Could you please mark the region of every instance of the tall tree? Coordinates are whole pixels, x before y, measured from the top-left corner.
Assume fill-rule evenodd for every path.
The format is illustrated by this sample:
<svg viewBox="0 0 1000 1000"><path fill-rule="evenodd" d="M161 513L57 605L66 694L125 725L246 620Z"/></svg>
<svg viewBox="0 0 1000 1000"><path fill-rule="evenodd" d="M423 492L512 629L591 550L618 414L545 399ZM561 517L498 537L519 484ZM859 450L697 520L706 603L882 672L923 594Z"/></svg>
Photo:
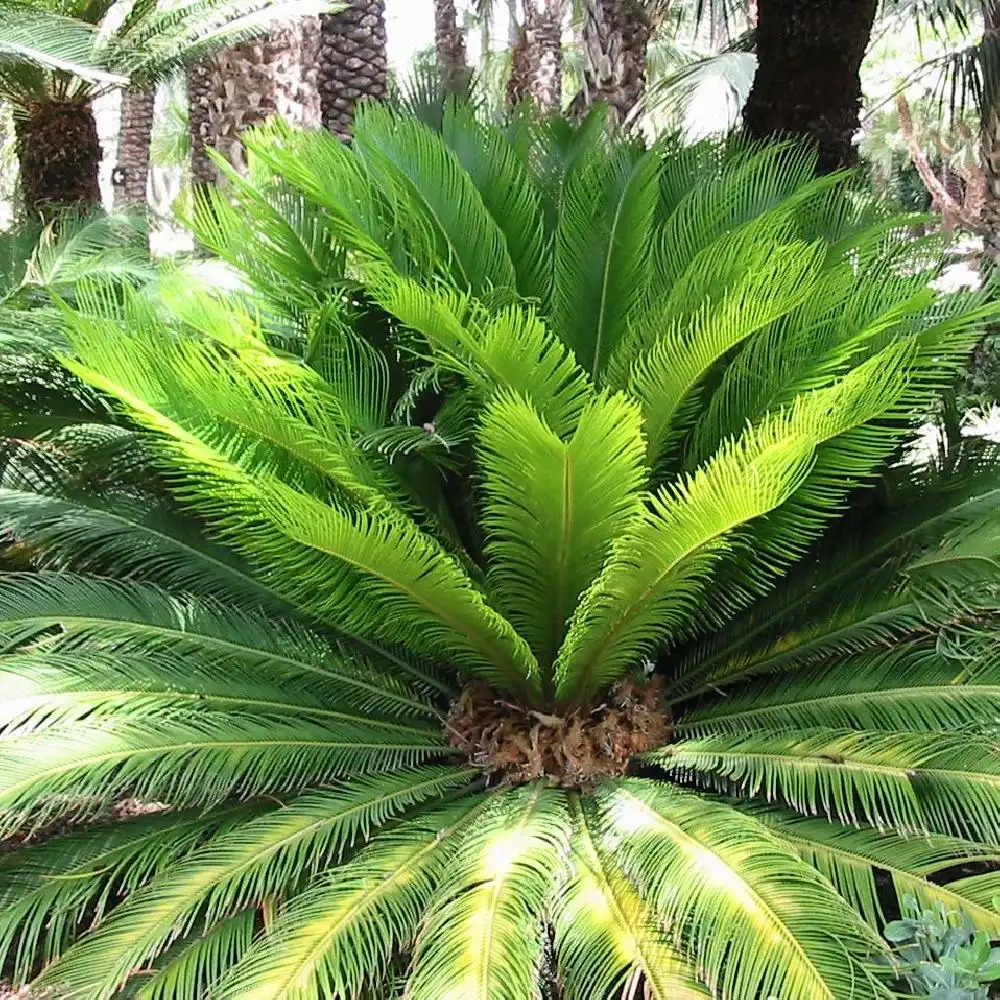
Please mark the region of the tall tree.
<svg viewBox="0 0 1000 1000"><path fill-rule="evenodd" d="M119 133L117 162L113 177L115 188L115 201L127 204L145 204L150 164L150 152L154 118L156 90L151 87L128 87L123 91Z"/></svg>
<svg viewBox="0 0 1000 1000"><path fill-rule="evenodd" d="M1000 259L1000 0L984 0L984 35L980 47L980 60L982 65L981 120L980 138L981 160L987 188L981 218L985 245L990 257L995 261Z"/></svg>
<svg viewBox="0 0 1000 1000"><path fill-rule="evenodd" d="M455 0L434 0L435 30L435 46L438 66L446 92L452 93L463 93L468 86L472 71L468 65L465 35L459 24Z"/></svg>
<svg viewBox="0 0 1000 1000"><path fill-rule="evenodd" d="M190 125L192 134L192 177L196 184L214 183L218 178L218 172L208 153L214 149L238 169L243 168L245 158L240 136L245 130L275 115L279 115L297 124L316 127L320 122L319 95L317 85L320 26L318 16L304 16L273 22L265 35L228 46L191 68L188 75Z"/></svg>
<svg viewBox="0 0 1000 1000"><path fill-rule="evenodd" d="M823 173L854 164L858 156L853 140L860 126L861 87L860 70L876 14L877 0L766 0L760 5L756 30L758 69L743 117L746 130L752 136L765 139L775 135L804 136L814 143L819 151L818 168Z"/></svg>
<svg viewBox="0 0 1000 1000"><path fill-rule="evenodd" d="M515 43L512 47L512 68L507 90L508 102L513 105L531 99L544 113L561 109L563 97L563 29L569 7L569 0L523 0L523 22L518 25Z"/></svg>
<svg viewBox="0 0 1000 1000"><path fill-rule="evenodd" d="M255 0L137 0L124 6L112 0L67 0L60 14L16 0L0 0L0 97L14 108L16 120L16 146L25 205L30 214L43 214L65 205L85 209L100 202L99 172L102 155L92 103L98 97L120 87L141 88L125 95L126 120L142 131L150 126L150 91L157 81L223 45L261 32L274 8L296 5ZM125 176L132 190L145 192L144 176L128 177L129 161L145 171L142 155L128 137L123 149Z"/></svg>
<svg viewBox="0 0 1000 1000"><path fill-rule="evenodd" d="M385 0L350 0L345 9L333 14L326 14L321 17L321 40L319 62L319 87L323 125L345 141L352 135L355 106L361 100L385 100L388 92L388 61L386 47Z"/></svg>
<svg viewBox="0 0 1000 1000"><path fill-rule="evenodd" d="M573 101L573 111L581 115L598 102L605 102L610 106L613 120L623 123L629 120L645 95L648 47L651 39L667 12L670 0L585 0L582 39L584 58L584 89Z"/></svg>

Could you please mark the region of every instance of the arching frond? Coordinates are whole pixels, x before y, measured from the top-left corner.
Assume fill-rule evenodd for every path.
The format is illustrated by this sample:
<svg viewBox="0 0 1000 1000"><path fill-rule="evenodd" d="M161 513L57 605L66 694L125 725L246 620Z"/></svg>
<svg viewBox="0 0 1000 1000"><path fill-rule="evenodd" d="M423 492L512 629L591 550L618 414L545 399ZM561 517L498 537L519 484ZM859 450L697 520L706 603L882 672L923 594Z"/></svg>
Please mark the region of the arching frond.
<svg viewBox="0 0 1000 1000"><path fill-rule="evenodd" d="M741 996L779 992L788 999L849 996L859 990L872 997L890 996L865 967L870 955L878 949L877 940L826 881L762 825L720 803L710 803L689 792L635 779L614 784L598 792L604 847L638 887L641 896L670 924L676 925L705 974L723 995Z"/></svg>
<svg viewBox="0 0 1000 1000"><path fill-rule="evenodd" d="M836 657L825 665L761 680L723 700L694 710L679 723L678 730L686 735L732 732L756 733L764 729L824 727L865 730L951 731L969 726L992 724L1000 707L1000 663L994 658L969 669L969 665L944 657L934 644L916 645L908 635L902 649ZM880 647L887 639L879 636Z"/></svg>
<svg viewBox="0 0 1000 1000"><path fill-rule="evenodd" d="M209 995L222 975L240 960L250 947L254 935L257 913L253 908L243 910L201 934L196 933L180 940L163 955L152 971L144 970L130 980L123 991L127 1000L186 1000L190 997Z"/></svg>
<svg viewBox="0 0 1000 1000"><path fill-rule="evenodd" d="M253 947L244 961L235 965L219 993L220 999L318 1000L325 996L356 995L364 985L382 981L394 949L414 938L419 921L437 886L448 877L448 866L469 827L481 817L488 805L480 798L465 798L458 804L418 816L381 834L352 860L330 872L321 882L293 899L276 923Z"/></svg>
<svg viewBox="0 0 1000 1000"><path fill-rule="evenodd" d="M324 641L321 637L291 620L275 622L258 613L246 612L208 600L172 597L155 585L132 583L126 586L111 580L66 574L7 574L0 581L0 639L6 652L44 636L46 652L75 652L87 647L134 656L163 653L183 663L186 658L236 673L247 660L273 680L306 678L305 684L320 683L330 704L346 704L373 714L434 715L433 706L400 680L358 655Z"/></svg>
<svg viewBox="0 0 1000 1000"><path fill-rule="evenodd" d="M144 816L128 821L106 824L87 831L49 839L5 856L0 864L0 961L10 962L16 976L27 978L39 961L46 963L56 958L85 928L85 920L100 920L115 903L116 894L133 890L149 877L170 867L207 837L270 807L267 803L222 808L207 812L196 810Z"/></svg>
<svg viewBox="0 0 1000 1000"><path fill-rule="evenodd" d="M941 732L856 732L831 729L811 729L708 737L678 743L651 753L649 759L670 774L684 775L707 786L757 797L762 791L769 800L781 801L808 815L824 814L846 823L863 821L880 828L891 827L909 836L931 832L958 836L992 844L1000 838L1000 807L996 793L1000 783L1000 758L988 738Z"/></svg>
<svg viewBox="0 0 1000 1000"><path fill-rule="evenodd" d="M534 991L541 951L541 915L564 869L570 820L563 793L538 783L495 796L490 813L469 832L457 852L418 937L408 991L415 1000L518 1000Z"/></svg>
<svg viewBox="0 0 1000 1000"><path fill-rule="evenodd" d="M927 878L945 869L971 862L996 861L996 854L968 841L939 836L905 838L875 829L842 826L820 819L806 818L783 810L750 806L746 810L791 844L803 858L829 878L839 892L875 927L886 922L876 880L876 871L889 873L899 905L908 895L917 898L926 907L940 902L950 911L967 913L978 926L994 935L1000 927L1000 914L991 906L985 906L958 890L955 882L939 884Z"/></svg>
<svg viewBox="0 0 1000 1000"><path fill-rule="evenodd" d="M600 834L592 828L593 820L575 797L569 801L574 818L572 872L569 882L561 889L554 921L556 954L560 978L574 997L605 997L622 989L633 970L640 972L651 1000L697 1000L711 995L692 966L683 957L661 927L661 922L607 855L602 854L598 845Z"/></svg>
<svg viewBox="0 0 1000 1000"><path fill-rule="evenodd" d="M472 772L441 768L352 781L349 788L309 793L274 811L228 830L130 896L129 901L47 970L41 981L59 990L107 998L134 967L153 956L190 927L201 912L216 920L272 893L286 892L335 863L354 843L368 839L370 832L413 804L468 784Z"/></svg>

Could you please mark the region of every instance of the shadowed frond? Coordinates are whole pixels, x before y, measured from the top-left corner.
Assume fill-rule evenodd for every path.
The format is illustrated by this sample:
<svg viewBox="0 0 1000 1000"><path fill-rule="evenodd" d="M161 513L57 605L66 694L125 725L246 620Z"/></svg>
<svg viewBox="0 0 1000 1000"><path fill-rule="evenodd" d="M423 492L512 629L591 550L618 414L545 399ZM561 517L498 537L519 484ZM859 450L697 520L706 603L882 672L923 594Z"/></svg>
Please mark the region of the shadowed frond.
<svg viewBox="0 0 1000 1000"><path fill-rule="evenodd" d="M394 949L410 941L437 886L448 877L448 867L469 828L481 819L487 807L485 802L474 797L399 825L381 834L351 861L329 873L322 882L293 899L274 927L256 942L244 961L235 966L218 994L220 999L317 1000L321 997L355 995L364 985L382 980Z"/></svg>
<svg viewBox="0 0 1000 1000"><path fill-rule="evenodd" d="M109 997L132 968L154 956L180 934L186 932L203 911L218 918L273 893L288 890L337 859L356 842L366 840L373 830L415 803L469 783L472 771L440 768L352 781L348 788L309 793L276 810L226 831L137 891L93 934L73 947L46 971L42 981L54 988L96 997Z"/></svg>

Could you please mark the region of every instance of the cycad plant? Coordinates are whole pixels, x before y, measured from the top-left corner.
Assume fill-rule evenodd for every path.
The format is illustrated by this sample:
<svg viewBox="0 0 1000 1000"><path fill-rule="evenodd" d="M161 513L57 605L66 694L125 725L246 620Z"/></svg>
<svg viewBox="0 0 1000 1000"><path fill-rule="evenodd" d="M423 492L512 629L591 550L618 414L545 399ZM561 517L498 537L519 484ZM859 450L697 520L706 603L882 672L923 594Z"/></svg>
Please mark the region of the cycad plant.
<svg viewBox="0 0 1000 1000"><path fill-rule="evenodd" d="M554 982L568 1000L620 997L840 1000L888 998L879 928L893 891L968 914L986 932L1000 936L992 863L1000 853L1000 761L993 731L1000 699L996 642L998 472L983 449L970 446L923 467L899 462L911 420L960 364L994 307L978 296L943 297L926 288L932 247L896 241L893 219L858 201L841 178L814 179L812 158L793 147L640 148L610 140L598 116L578 128L520 118L505 134L450 108L441 134L383 108L364 108L350 149L329 135L268 128L247 139L250 169L195 213L196 236L241 278L224 294L170 274L138 291L81 290L66 319L61 392L80 417L6 446L0 524L31 570L0 577L1 832L41 839L0 859L0 948L13 975L67 998L525 1000Z"/></svg>

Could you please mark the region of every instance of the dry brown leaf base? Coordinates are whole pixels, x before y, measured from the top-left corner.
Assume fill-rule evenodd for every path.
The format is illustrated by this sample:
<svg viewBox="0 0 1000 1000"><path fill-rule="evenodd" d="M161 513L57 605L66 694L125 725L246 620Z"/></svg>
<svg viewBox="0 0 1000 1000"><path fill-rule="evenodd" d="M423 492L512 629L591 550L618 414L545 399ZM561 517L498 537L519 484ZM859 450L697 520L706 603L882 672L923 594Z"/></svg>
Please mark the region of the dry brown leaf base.
<svg viewBox="0 0 1000 1000"><path fill-rule="evenodd" d="M661 679L655 677L644 684L628 678L613 685L602 702L594 708L576 709L563 715L549 714L514 704L483 681L469 683L449 712L445 733L451 745L464 751L472 764L485 770L492 784L517 785L547 777L555 786L570 788L589 787L601 778L625 775L632 757L669 742L672 730L669 709L663 700Z"/></svg>

